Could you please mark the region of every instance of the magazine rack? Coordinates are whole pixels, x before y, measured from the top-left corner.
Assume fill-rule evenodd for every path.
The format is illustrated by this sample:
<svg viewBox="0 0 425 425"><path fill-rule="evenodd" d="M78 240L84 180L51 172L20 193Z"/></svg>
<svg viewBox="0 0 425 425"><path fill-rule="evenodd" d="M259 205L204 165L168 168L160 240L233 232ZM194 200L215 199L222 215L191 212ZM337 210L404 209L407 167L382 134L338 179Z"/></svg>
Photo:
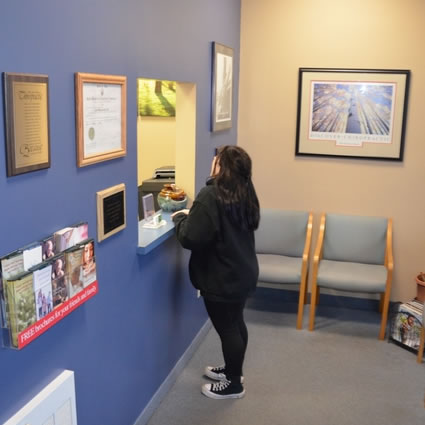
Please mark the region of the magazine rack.
<svg viewBox="0 0 425 425"><path fill-rule="evenodd" d="M47 238L17 250L6 256L0 258L0 286L1 322L3 341L3 346L19 350L26 346L96 294L98 290L98 285L96 273L96 258L94 254L94 239L88 239L88 228L87 223L81 223L59 231Z"/></svg>
<svg viewBox="0 0 425 425"><path fill-rule="evenodd" d="M20 350L37 338L77 308L79 307L95 295L98 293L98 282L96 280L77 294L53 310L45 316L22 330L20 330L18 325L19 321L17 310L18 306L14 305L15 311L13 312L9 312L9 327L5 327L3 330L3 345L6 347ZM15 316L12 319L11 315Z"/></svg>

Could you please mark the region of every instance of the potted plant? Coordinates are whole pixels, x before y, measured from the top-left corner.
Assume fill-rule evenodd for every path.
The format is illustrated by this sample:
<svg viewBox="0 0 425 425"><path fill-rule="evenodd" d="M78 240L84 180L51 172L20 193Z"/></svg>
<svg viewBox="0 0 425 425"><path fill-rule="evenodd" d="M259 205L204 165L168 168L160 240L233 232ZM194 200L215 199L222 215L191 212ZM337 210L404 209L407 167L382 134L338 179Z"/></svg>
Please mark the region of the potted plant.
<svg viewBox="0 0 425 425"><path fill-rule="evenodd" d="M416 278L417 288L417 300L421 302L425 302L425 274L424 272L420 272L417 276Z"/></svg>

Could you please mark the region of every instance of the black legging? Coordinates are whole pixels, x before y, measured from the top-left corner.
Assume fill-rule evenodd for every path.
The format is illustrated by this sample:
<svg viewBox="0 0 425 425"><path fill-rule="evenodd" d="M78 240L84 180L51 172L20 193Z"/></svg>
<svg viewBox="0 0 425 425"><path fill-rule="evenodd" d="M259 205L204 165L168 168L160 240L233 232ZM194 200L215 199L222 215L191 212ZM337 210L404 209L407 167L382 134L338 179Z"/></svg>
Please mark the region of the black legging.
<svg viewBox="0 0 425 425"><path fill-rule="evenodd" d="M242 369L248 341L248 333L246 325L244 321L243 313L245 302L217 302L204 299L205 306L212 323L220 338L222 346L222 350L226 369L226 375L227 379L238 381L238 378L243 374Z"/></svg>

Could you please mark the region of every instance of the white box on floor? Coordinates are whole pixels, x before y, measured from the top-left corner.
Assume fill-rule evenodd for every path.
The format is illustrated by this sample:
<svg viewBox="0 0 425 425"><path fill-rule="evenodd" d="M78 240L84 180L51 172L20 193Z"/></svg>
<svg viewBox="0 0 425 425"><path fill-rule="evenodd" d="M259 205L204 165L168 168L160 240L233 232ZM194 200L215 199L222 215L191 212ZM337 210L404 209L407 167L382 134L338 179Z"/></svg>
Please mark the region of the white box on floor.
<svg viewBox="0 0 425 425"><path fill-rule="evenodd" d="M38 394L11 418L2 425L58 425L77 425L76 407L74 371L64 370L60 375L51 382Z"/></svg>

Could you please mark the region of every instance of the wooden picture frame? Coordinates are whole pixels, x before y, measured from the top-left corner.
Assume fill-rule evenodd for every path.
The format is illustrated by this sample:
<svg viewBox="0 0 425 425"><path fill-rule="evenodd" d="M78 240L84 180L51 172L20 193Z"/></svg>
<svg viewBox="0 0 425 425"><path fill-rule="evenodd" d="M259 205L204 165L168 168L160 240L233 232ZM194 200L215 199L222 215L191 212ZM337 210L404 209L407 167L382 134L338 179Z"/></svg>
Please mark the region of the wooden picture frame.
<svg viewBox="0 0 425 425"><path fill-rule="evenodd" d="M97 192L97 229L98 243L122 230L126 227L126 191L125 184L122 183L115 186Z"/></svg>
<svg viewBox="0 0 425 425"><path fill-rule="evenodd" d="M212 96L211 119L211 131L214 132L232 128L233 89L233 71L234 67L233 60L233 48L214 42L213 42L212 75Z"/></svg>
<svg viewBox="0 0 425 425"><path fill-rule="evenodd" d="M3 73L4 95L5 131L6 141L6 169L8 177L17 175L50 167L50 141L49 118L49 80L48 75L8 73Z"/></svg>
<svg viewBox="0 0 425 425"><path fill-rule="evenodd" d="M315 68L299 68L297 129L296 138L296 156L344 157L348 158L403 161L410 70Z"/></svg>
<svg viewBox="0 0 425 425"><path fill-rule="evenodd" d="M77 154L77 166L81 167L108 160L125 156L126 152L126 106L127 78L122 76L80 73L75 73L76 124Z"/></svg>

